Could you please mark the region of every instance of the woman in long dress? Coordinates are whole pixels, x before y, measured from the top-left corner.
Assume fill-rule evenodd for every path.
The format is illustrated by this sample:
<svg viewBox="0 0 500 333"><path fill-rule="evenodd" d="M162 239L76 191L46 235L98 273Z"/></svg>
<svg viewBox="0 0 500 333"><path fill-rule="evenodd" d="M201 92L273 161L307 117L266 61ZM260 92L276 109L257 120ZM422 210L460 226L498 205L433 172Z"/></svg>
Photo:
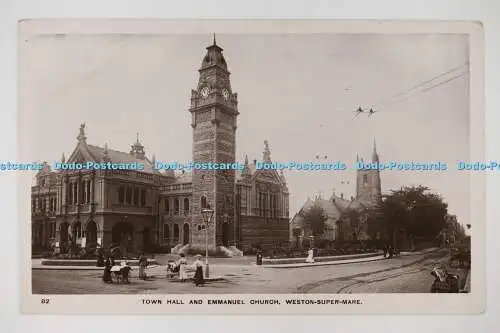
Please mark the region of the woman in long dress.
<svg viewBox="0 0 500 333"><path fill-rule="evenodd" d="M108 256L105 263L105 266L102 279L105 283L109 283L112 282L111 271L112 265L111 260Z"/></svg>
<svg viewBox="0 0 500 333"><path fill-rule="evenodd" d="M180 255L181 257L178 263L179 269L179 278L182 282L183 281L187 280L187 261L184 254L182 252Z"/></svg>
<svg viewBox="0 0 500 333"><path fill-rule="evenodd" d="M307 263L314 263L315 259L314 261L314 249L312 248L310 248L308 252L308 256L306 260Z"/></svg>
<svg viewBox="0 0 500 333"><path fill-rule="evenodd" d="M196 261L194 262L195 272L194 278L194 282L196 286L202 286L204 285L203 268L203 264L201 260L201 255L196 255Z"/></svg>
<svg viewBox="0 0 500 333"><path fill-rule="evenodd" d="M148 262L147 257L143 254L145 253L141 253L141 254L139 257L139 278L145 280L146 280L147 276L145 271L148 264Z"/></svg>

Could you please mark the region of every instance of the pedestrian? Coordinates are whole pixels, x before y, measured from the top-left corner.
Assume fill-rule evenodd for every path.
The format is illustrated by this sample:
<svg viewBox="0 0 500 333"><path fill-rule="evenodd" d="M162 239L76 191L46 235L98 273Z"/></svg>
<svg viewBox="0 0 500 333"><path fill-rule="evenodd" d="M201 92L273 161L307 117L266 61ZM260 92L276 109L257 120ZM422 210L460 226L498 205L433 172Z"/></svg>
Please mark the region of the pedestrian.
<svg viewBox="0 0 500 333"><path fill-rule="evenodd" d="M184 254L182 253L181 252L180 257L181 257L177 264L179 268L179 278L182 282L183 281L187 280L187 261Z"/></svg>
<svg viewBox="0 0 500 333"><path fill-rule="evenodd" d="M384 260L387 256L388 252L388 247L386 243L383 247Z"/></svg>
<svg viewBox="0 0 500 333"><path fill-rule="evenodd" d="M141 253L139 257L139 279L141 279L146 280L147 276L145 271L148 264L148 262L147 257L143 254L145 253Z"/></svg>
<svg viewBox="0 0 500 333"><path fill-rule="evenodd" d="M195 286L203 286L205 282L204 280L203 271L203 264L201 260L202 256L198 254L195 258L196 258L195 262L194 263L195 270L194 281Z"/></svg>
<svg viewBox="0 0 500 333"><path fill-rule="evenodd" d="M308 257L306 258L306 262L309 263L313 263L315 262L314 257L314 249L311 247L308 252Z"/></svg>
<svg viewBox="0 0 500 333"><path fill-rule="evenodd" d="M112 282L111 271L112 265L111 260L108 256L106 259L105 266L102 278L105 283L109 283Z"/></svg>
<svg viewBox="0 0 500 333"><path fill-rule="evenodd" d="M394 249L392 245L389 245L388 251L389 255L389 259L390 259L392 258L394 253Z"/></svg>

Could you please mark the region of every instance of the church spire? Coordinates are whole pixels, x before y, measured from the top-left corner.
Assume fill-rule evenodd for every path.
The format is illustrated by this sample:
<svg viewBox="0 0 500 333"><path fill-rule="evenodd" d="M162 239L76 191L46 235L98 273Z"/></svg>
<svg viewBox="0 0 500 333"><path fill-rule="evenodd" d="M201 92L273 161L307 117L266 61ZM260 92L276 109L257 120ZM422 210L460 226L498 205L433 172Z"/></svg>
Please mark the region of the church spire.
<svg viewBox="0 0 500 333"><path fill-rule="evenodd" d="M379 158L376 147L376 140L374 139L373 147L372 162L379 162Z"/></svg>
<svg viewBox="0 0 500 333"><path fill-rule="evenodd" d="M61 159L61 163L65 163L65 161L66 161L64 152L63 151Z"/></svg>

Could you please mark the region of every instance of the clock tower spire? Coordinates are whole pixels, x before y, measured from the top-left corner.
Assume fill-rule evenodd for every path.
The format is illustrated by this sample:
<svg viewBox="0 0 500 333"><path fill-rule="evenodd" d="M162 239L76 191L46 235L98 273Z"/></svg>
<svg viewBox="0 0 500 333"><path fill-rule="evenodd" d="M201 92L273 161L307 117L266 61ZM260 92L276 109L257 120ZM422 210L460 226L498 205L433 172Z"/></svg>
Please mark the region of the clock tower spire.
<svg viewBox="0 0 500 333"><path fill-rule="evenodd" d="M192 90L190 111L192 119L191 125L193 129L193 144L192 159L195 164L210 163L219 163L230 164L235 163L236 146L235 139L238 112L237 105L237 94L233 92L230 83L230 74L222 49L216 42L214 33L213 43L206 48L206 52L199 70L199 78L197 88ZM201 212L202 206L205 202L214 210L213 221L213 227L208 230L209 248L213 250L220 245L229 246L233 239L234 232L228 229L233 227L234 211L234 202L235 170L209 169L202 169L195 168L192 173L193 195L193 201L192 224L203 224L203 218ZM205 245L204 230L198 230L192 227L190 244L194 247L203 249Z"/></svg>

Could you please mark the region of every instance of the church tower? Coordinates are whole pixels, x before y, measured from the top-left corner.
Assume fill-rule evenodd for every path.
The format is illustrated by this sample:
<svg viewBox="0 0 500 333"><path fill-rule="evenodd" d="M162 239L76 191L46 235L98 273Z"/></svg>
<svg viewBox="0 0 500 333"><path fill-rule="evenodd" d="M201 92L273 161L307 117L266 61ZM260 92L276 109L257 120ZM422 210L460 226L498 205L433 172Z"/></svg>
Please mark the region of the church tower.
<svg viewBox="0 0 500 333"><path fill-rule="evenodd" d="M364 204L369 205L374 205L378 204L381 199L381 186L380 171L377 169L370 170L357 170L356 187L356 199ZM376 148L376 144L374 140L374 143L372 157L372 163L379 163L379 157ZM364 163L363 159L357 158L356 162L360 162Z"/></svg>
<svg viewBox="0 0 500 333"><path fill-rule="evenodd" d="M193 163L235 163L235 138L238 112L237 107L237 94L232 91L230 83L230 73L223 55L223 49L217 45L214 34L213 44L208 46L199 71L199 79L197 87L191 92L191 106L189 110L192 116L193 140ZM190 244L196 248L205 248L205 232L203 228L203 217L200 210L209 206L214 212L208 238L209 248L213 251L216 246L223 245L228 246L234 233L230 230L234 225L235 170L202 170L194 168L192 175L193 194L192 199L192 215Z"/></svg>

